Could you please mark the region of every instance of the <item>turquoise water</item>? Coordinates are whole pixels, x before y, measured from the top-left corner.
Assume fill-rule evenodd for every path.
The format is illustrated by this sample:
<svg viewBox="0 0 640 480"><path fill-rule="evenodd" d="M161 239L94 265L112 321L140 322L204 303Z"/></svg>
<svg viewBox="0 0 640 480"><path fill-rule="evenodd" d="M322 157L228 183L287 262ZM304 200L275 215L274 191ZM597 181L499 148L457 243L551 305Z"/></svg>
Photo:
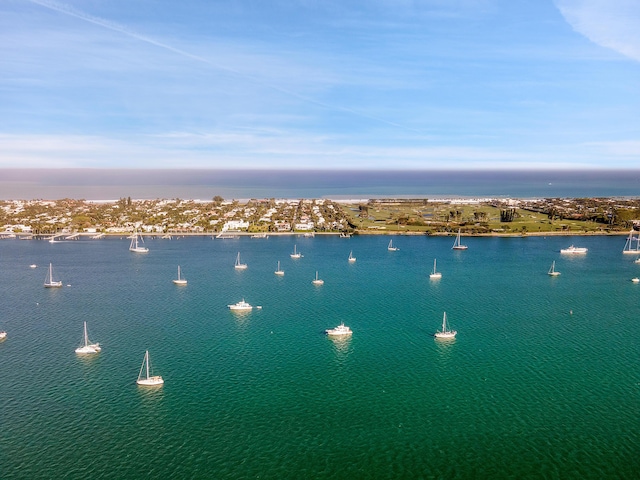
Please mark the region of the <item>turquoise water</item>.
<svg viewBox="0 0 640 480"><path fill-rule="evenodd" d="M127 239L80 240L53 244L43 241L0 241L0 272L5 280L0 305L0 326L9 336L0 346L0 478L11 478L396 478L637 478L640 467L640 286L629 281L640 273L633 257L621 253L625 237L467 238L468 251L451 251L453 238L394 237L398 252L387 252L388 236L291 238L213 240L209 237L147 240L149 255L130 254ZM146 348L155 371L166 379L161 389L141 389L135 383ZM81 342L82 322L87 320L90 339L102 343L103 351L93 358L78 358L73 350ZM436 342L431 334L440 328L443 311L458 335L454 342ZM351 340L333 341L322 333L343 321L355 331ZM263 308L241 316L229 311L226 305L244 299ZM65 287L47 290L42 286L49 260ZM586 256L566 257L558 251L571 244L590 248ZM437 282L428 280L434 257L444 277ZM189 284L181 288L173 284L178 263ZM249 269L237 272L233 267L238 250ZM562 275L554 279L545 274L554 259ZM305 257L296 261L289 258L295 244ZM325 284L319 288L311 284L317 269ZM286 276L273 275L279 259ZM357 262L346 262L351 249Z"/></svg>

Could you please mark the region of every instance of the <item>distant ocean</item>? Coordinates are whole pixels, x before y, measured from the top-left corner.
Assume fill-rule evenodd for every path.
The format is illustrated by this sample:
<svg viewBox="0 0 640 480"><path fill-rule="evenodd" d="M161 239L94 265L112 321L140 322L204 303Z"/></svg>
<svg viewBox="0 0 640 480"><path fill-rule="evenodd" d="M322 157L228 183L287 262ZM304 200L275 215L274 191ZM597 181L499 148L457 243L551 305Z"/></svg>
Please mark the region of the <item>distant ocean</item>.
<svg viewBox="0 0 640 480"><path fill-rule="evenodd" d="M71 198L91 200L113 200L129 196L135 199L176 198L209 200L218 195L226 199L270 198L326 198L339 199L395 197L439 198L446 197L570 198L575 197L634 197L640 195L640 170L567 170L459 171L431 170L411 171L339 170L142 170L106 169L2 169L0 173L0 200L17 199L52 199Z"/></svg>

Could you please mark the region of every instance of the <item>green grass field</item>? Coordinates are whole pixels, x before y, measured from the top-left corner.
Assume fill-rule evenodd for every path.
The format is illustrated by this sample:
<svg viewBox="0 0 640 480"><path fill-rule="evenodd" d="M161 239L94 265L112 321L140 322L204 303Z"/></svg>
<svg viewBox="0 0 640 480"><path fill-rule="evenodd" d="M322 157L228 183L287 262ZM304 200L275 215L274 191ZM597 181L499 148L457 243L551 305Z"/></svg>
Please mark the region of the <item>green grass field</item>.
<svg viewBox="0 0 640 480"><path fill-rule="evenodd" d="M343 205L344 212L356 229L363 232L401 232L432 233L447 232L460 228L466 233L520 234L554 232L563 233L591 233L608 231L607 225L590 221L559 219L550 220L547 215L518 208L512 222L501 222L500 209L491 205L467 204L430 203L423 201L401 201L396 203L369 204L364 211L353 205Z"/></svg>

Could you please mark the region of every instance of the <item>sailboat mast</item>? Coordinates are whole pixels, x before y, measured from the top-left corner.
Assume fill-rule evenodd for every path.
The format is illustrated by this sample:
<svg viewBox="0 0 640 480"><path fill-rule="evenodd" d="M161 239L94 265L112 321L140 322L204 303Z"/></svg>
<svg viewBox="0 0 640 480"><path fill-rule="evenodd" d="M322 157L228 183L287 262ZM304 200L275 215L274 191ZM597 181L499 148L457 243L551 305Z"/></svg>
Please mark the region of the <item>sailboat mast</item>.
<svg viewBox="0 0 640 480"><path fill-rule="evenodd" d="M146 370L146 377L148 380L149 376L149 363L148 352L147 350L145 354Z"/></svg>
<svg viewBox="0 0 640 480"><path fill-rule="evenodd" d="M85 347L88 346L88 336L87 332L86 321L84 323L84 345Z"/></svg>

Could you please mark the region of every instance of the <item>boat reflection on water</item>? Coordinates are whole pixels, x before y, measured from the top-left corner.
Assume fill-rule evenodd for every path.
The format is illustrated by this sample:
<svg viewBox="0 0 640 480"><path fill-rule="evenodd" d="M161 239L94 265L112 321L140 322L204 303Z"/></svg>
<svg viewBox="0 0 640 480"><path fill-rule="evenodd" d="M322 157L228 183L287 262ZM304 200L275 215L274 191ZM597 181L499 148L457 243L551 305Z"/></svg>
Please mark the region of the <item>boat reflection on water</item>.
<svg viewBox="0 0 640 480"><path fill-rule="evenodd" d="M343 335L337 336L331 335L327 335L327 338L333 345L337 360L343 360L352 350L351 344L352 340L352 335Z"/></svg>

